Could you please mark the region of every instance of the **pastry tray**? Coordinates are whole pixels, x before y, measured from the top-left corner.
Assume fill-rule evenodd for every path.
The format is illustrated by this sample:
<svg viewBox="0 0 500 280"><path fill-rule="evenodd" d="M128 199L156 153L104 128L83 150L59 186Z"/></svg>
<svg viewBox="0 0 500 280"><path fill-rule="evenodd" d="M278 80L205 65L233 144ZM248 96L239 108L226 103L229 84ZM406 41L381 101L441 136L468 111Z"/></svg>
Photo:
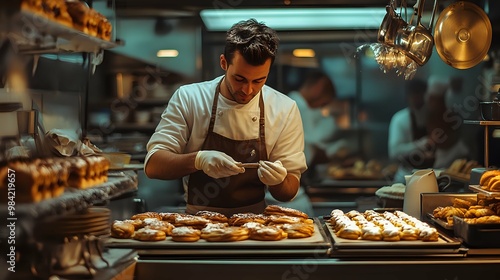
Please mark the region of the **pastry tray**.
<svg viewBox="0 0 500 280"><path fill-rule="evenodd" d="M418 240L414 241L398 241L394 242L382 241L358 240L351 240L337 237L328 221L325 219L324 226L325 231L332 240L332 247L331 256L336 257L353 257L376 256L383 256L387 257L394 256L444 256L448 257L453 256L461 257L465 256L466 252L461 246L460 240L452 238L440 233L438 241L434 242L426 242Z"/></svg>
<svg viewBox="0 0 500 280"><path fill-rule="evenodd" d="M435 224L438 225L443 228L447 230L453 230L453 224L449 224L449 223L441 219L435 218L432 213L427 213L427 217Z"/></svg>
<svg viewBox="0 0 500 280"><path fill-rule="evenodd" d="M475 192L479 193L488 197L495 198L500 198L500 192L495 192L489 191L482 189L480 185L469 185L469 189L474 191Z"/></svg>
<svg viewBox="0 0 500 280"><path fill-rule="evenodd" d="M147 256L170 255L205 257L216 256L242 256L246 257L253 256L322 256L327 257L331 248L331 244L330 240L322 228L318 218L313 218L315 229L313 236L307 238L295 239L285 239L278 241L267 241L247 240L232 242L209 242L202 239L195 242L178 242L172 241L170 237L162 241L147 242L130 239L122 239L110 238L105 242L105 246L112 248L127 248L136 249L140 256Z"/></svg>
<svg viewBox="0 0 500 280"><path fill-rule="evenodd" d="M500 224L469 224L464 221L464 219L456 216L454 216L454 235L459 238L462 239L465 244L463 245L473 248L500 248Z"/></svg>

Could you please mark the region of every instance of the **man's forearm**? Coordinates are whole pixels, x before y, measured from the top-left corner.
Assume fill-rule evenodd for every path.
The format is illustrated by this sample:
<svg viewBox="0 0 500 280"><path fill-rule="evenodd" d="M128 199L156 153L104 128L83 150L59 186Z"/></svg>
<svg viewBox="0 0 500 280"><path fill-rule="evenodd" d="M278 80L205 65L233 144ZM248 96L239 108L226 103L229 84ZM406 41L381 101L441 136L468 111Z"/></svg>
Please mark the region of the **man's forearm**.
<svg viewBox="0 0 500 280"><path fill-rule="evenodd" d="M300 181L293 175L288 173L283 182L277 185L273 186L269 186L269 191L271 194L276 200L284 202L289 201L294 198L298 191L300 185Z"/></svg>
<svg viewBox="0 0 500 280"><path fill-rule="evenodd" d="M163 150L159 150L152 155L148 161L145 167L145 172L148 177L154 179L159 179L168 180L177 179L185 176L197 171L194 164L197 152L186 154L178 154Z"/></svg>

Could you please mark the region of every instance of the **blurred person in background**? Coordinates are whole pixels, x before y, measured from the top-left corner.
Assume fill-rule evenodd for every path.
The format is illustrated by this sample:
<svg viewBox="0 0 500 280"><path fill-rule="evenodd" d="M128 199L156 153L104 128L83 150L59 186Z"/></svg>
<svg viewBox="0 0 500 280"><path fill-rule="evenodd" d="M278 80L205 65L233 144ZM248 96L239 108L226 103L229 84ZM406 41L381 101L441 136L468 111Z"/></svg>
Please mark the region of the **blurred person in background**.
<svg viewBox="0 0 500 280"><path fill-rule="evenodd" d="M452 110L449 106L454 105L449 102L447 97L450 91L451 84L437 80L429 79L429 88L427 94L427 128L435 160L432 166L435 169L447 169L457 159L470 159L469 150L461 136L460 129L462 123L462 119L459 113Z"/></svg>
<svg viewBox="0 0 500 280"><path fill-rule="evenodd" d="M410 175L414 168L427 168L432 167L433 161L433 157L430 147L431 141L427 134L427 125L428 109L426 105L427 81L415 78L414 80L407 81L404 88L408 106L395 113L392 118L389 126L388 145L389 159L399 163L399 167L394 178L394 182L405 183L404 175Z"/></svg>
<svg viewBox="0 0 500 280"><path fill-rule="evenodd" d="M304 132L304 151L309 170L303 175L304 180L311 179L316 177L316 166L319 164L329 163L344 158L350 153L349 140L340 137L339 132L335 117L335 111L339 103L337 99L337 91L334 83L327 74L320 70L316 69L307 73L298 90L289 92L288 96L296 102L300 112L302 120Z"/></svg>

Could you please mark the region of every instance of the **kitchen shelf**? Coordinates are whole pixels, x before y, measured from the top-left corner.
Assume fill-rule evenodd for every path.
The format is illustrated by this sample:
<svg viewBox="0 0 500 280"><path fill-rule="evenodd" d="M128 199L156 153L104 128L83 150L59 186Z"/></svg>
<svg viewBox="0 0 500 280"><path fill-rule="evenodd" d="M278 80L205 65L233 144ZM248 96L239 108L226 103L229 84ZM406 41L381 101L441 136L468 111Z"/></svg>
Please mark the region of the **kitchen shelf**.
<svg viewBox="0 0 500 280"><path fill-rule="evenodd" d="M107 182L82 190L68 188L66 192L59 197L49 199L36 203L20 203L15 206L15 215L18 220L33 220L44 219L50 217L72 213L83 210L89 207L123 195L137 191L138 181L137 174L133 171L122 171L115 174L110 169ZM7 207L0 208L0 217L7 217Z"/></svg>
<svg viewBox="0 0 500 280"><path fill-rule="evenodd" d="M110 49L123 44L121 41L107 41L97 37L89 35L73 28L47 18L37 14L22 10L12 15L5 25L6 29L1 31L11 40L20 53L31 54L38 54L68 52L78 52L99 53L101 50Z"/></svg>
<svg viewBox="0 0 500 280"><path fill-rule="evenodd" d="M487 169L489 166L489 132L488 127L491 126L500 126L500 121L495 121L475 120L464 120L463 123L466 124L478 125L485 126L484 133L484 165Z"/></svg>

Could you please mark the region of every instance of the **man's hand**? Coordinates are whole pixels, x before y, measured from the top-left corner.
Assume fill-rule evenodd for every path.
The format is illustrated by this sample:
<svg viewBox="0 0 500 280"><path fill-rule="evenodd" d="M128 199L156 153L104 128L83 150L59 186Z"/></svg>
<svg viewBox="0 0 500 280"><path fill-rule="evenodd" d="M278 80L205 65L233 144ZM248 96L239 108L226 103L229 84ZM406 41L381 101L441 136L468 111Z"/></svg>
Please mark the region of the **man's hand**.
<svg viewBox="0 0 500 280"><path fill-rule="evenodd" d="M287 175L287 170L283 166L280 160L274 162L266 161L259 161L258 175L261 182L269 186L273 186L282 183Z"/></svg>
<svg viewBox="0 0 500 280"><path fill-rule="evenodd" d="M196 156L195 163L195 167L197 170L201 170L209 176L217 179L218 178L228 177L234 175L245 172L244 168L237 166L237 162L233 158L222 152L208 150L210 151L199 151Z"/></svg>

